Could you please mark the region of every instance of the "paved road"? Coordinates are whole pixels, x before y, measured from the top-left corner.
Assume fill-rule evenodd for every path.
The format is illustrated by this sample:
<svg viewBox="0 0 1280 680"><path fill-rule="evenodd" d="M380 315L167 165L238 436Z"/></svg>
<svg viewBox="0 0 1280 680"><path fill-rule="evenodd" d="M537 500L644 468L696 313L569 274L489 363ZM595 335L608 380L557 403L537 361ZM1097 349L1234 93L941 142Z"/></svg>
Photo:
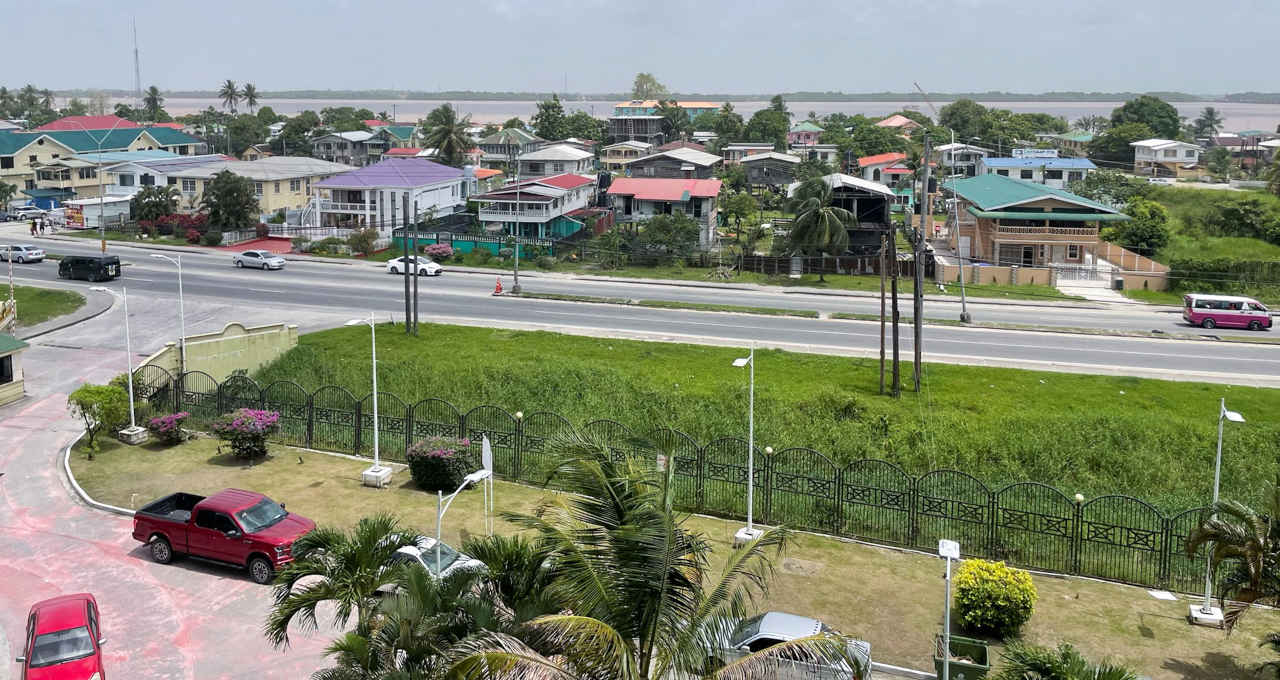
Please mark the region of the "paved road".
<svg viewBox="0 0 1280 680"><path fill-rule="evenodd" d="M465 324L544 329L591 335L739 345L754 341L763 345L816 352L864 356L878 355L879 327L877 322L772 317L491 297L494 275L454 273L419 281L423 314L426 319ZM1280 386L1280 347L1255 344L1120 337L937 326L926 329L925 357L932 361ZM229 255L200 253L184 256L184 288L187 298L270 309L286 319L300 312L321 310L350 317L373 311L398 320L403 314L402 281L367 263L351 265L295 261L281 271L238 270L230 266ZM877 299L650 285L622 282L585 281L545 276L523 280L528 291L755 305L868 313L879 310ZM1039 324L1055 318L1064 327L1108 324L1187 331L1174 314L1131 310L992 305L973 306L978 318ZM126 265L126 277L109 284L115 288L128 284L131 299L140 295L173 300L176 292L175 268L142 249L110 245ZM56 281L56 267L49 262L20 268L19 281L32 283ZM47 241L53 251L92 252L96 245ZM926 316L942 316L958 308L950 302L929 302ZM910 331L904 326L902 352L905 360L911 357ZM167 308L176 330L176 305Z"/></svg>

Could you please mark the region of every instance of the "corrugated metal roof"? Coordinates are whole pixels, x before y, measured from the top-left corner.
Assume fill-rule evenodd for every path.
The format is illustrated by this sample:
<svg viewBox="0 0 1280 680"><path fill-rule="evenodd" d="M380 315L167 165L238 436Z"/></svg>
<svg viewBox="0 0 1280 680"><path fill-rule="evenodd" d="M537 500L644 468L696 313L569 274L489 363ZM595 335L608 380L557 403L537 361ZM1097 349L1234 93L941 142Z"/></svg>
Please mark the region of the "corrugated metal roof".
<svg viewBox="0 0 1280 680"><path fill-rule="evenodd" d="M1065 157L1055 158L997 158L987 157L981 161L986 167L1007 168L1034 168L1043 167L1049 169L1096 169L1096 165L1086 158L1069 158Z"/></svg>
<svg viewBox="0 0 1280 680"><path fill-rule="evenodd" d="M969 206L966 211L980 218L999 219L1017 219L1038 220L1043 219L1055 221L1090 222L1105 222L1128 221L1131 217L1122 213L1075 213L1053 212L1003 211L988 211L979 209L974 206Z"/></svg>
<svg viewBox="0 0 1280 680"><path fill-rule="evenodd" d="M801 158L790 154L785 154L773 151L760 153L752 154L741 159L741 163L748 163L768 159L773 159L790 163L799 163L803 160Z"/></svg>
<svg viewBox="0 0 1280 680"><path fill-rule="evenodd" d="M651 159L663 156L673 158L680 161L692 163L701 166L709 166L719 162L722 160L720 156L687 148L677 148L649 155L632 161L632 164Z"/></svg>
<svg viewBox="0 0 1280 680"><path fill-rule="evenodd" d="M722 185L721 181L717 179L623 178L614 179L608 191L610 195L628 195L641 200L676 201L684 201L692 197L706 198L718 195Z"/></svg>
<svg viewBox="0 0 1280 680"><path fill-rule="evenodd" d="M138 123L113 115L108 114L95 116L90 115L76 116L65 116L34 129L38 131L76 130L104 130L141 127Z"/></svg>
<svg viewBox="0 0 1280 680"><path fill-rule="evenodd" d="M1051 198L1108 213L1118 213L1115 209L1064 190L995 174L984 174L973 177L944 183L943 187L951 190L961 197L983 210L996 210L1006 207Z"/></svg>
<svg viewBox="0 0 1280 680"><path fill-rule="evenodd" d="M875 165L891 163L907 159L906 153L896 152L890 152L859 158L857 160L859 167L867 167L871 165Z"/></svg>
<svg viewBox="0 0 1280 680"><path fill-rule="evenodd" d="M577 161L592 157L594 154L568 144L555 144L530 152L519 155L519 160L548 161Z"/></svg>
<svg viewBox="0 0 1280 680"><path fill-rule="evenodd" d="M315 185L321 188L371 188L375 187L412 188L431 185L462 177L462 170L440 164L424 158L386 158L377 163L331 177L321 181Z"/></svg>

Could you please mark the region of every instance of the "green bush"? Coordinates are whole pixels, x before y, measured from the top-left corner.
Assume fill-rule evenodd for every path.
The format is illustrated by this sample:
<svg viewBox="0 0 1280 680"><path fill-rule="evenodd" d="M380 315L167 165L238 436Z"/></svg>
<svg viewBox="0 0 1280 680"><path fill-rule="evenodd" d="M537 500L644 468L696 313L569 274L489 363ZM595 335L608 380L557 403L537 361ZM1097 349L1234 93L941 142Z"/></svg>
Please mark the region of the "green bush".
<svg viewBox="0 0 1280 680"><path fill-rule="evenodd" d="M994 562L978 559L965 560L954 577L956 610L962 626L973 633L1003 637L1014 634L1030 618L1038 595L1030 576L1026 571L1006 566L1003 562Z"/></svg>
<svg viewBox="0 0 1280 680"><path fill-rule="evenodd" d="M535 262L536 267L543 270L550 270L554 268L556 264L556 261L554 257L544 255L537 258Z"/></svg>
<svg viewBox="0 0 1280 680"><path fill-rule="evenodd" d="M374 252L374 246L378 236L378 230L371 228L354 231L347 239L347 245L354 251L368 256Z"/></svg>
<svg viewBox="0 0 1280 680"><path fill-rule="evenodd" d="M223 238L222 232L212 230L205 233L202 238L204 245L209 246L217 246L221 245Z"/></svg>
<svg viewBox="0 0 1280 680"><path fill-rule="evenodd" d="M327 237L311 243L311 252L321 253L338 252L338 248L347 244L342 238L336 237Z"/></svg>
<svg viewBox="0 0 1280 680"><path fill-rule="evenodd" d="M104 429L115 429L122 423L128 423L128 392L114 385L95 385L85 383L75 390L68 396L68 407L74 415L82 420L86 437L86 443L90 460L98 449L96 438Z"/></svg>
<svg viewBox="0 0 1280 680"><path fill-rule="evenodd" d="M480 457L479 452L469 439L457 439L442 437L434 437L413 444L408 450L407 460L412 478L419 487L427 491L442 491L450 494L462 484L465 476L478 469L480 465Z"/></svg>
<svg viewBox="0 0 1280 680"><path fill-rule="evenodd" d="M499 250L498 254L501 259L506 260L510 259L513 257L515 250L509 247L504 247Z"/></svg>

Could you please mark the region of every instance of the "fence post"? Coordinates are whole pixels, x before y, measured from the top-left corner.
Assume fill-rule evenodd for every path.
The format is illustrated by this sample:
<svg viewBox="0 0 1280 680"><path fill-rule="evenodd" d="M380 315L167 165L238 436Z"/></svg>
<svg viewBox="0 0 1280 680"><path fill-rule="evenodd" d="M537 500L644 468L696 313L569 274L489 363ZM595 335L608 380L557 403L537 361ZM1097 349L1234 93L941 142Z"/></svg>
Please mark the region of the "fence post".
<svg viewBox="0 0 1280 680"><path fill-rule="evenodd" d="M410 448L413 437L414 423L414 415L416 410L417 402L409 406L406 412L405 428L404 433L404 455L406 464L408 460L407 456Z"/></svg>
<svg viewBox="0 0 1280 680"><path fill-rule="evenodd" d="M1172 533L1171 518L1162 515L1162 521L1160 561L1159 570L1157 579L1158 587L1163 588L1168 588L1171 577L1171 553Z"/></svg>
<svg viewBox="0 0 1280 680"><path fill-rule="evenodd" d="M760 514L764 518L761 522L768 523L773 523L772 502L772 487L771 483L773 467L774 463L773 456L763 456L765 463L760 469L763 473L762 475L763 479L761 484L754 484L756 495L761 496L760 491L764 491L761 506L764 511ZM755 471L749 470L748 473L751 474Z"/></svg>
<svg viewBox="0 0 1280 680"><path fill-rule="evenodd" d="M695 506L698 512L703 512L705 507L705 446L698 446L696 457L697 463L695 477L696 482L695 501Z"/></svg>
<svg viewBox="0 0 1280 680"><path fill-rule="evenodd" d="M838 536L844 534L844 522L843 499L844 495L843 491L844 487L844 465L836 469L835 492L835 516L832 523L832 533Z"/></svg>
<svg viewBox="0 0 1280 680"><path fill-rule="evenodd" d="M988 490L989 500L987 505L988 509L987 535L986 539L987 543L985 547L984 552L989 555L995 554L995 550L998 545L998 524L997 517L999 510L999 503L996 493Z"/></svg>
<svg viewBox="0 0 1280 680"><path fill-rule="evenodd" d="M909 545L916 545L919 532L918 501L919 490L918 485L919 478L912 475L908 492L909 505L908 520L909 525L908 532L908 539Z"/></svg>
<svg viewBox="0 0 1280 680"><path fill-rule="evenodd" d="M362 421L363 411L363 400L357 400L355 406L354 430L352 446L353 448L352 453L355 455L360 455L362 448L363 425Z"/></svg>
<svg viewBox="0 0 1280 680"><path fill-rule="evenodd" d="M1083 504L1078 501L1074 503L1072 535L1071 536L1069 568L1071 574L1080 574L1080 555L1082 548L1082 540L1083 529L1082 510Z"/></svg>
<svg viewBox="0 0 1280 680"><path fill-rule="evenodd" d="M523 417L516 417L516 430L513 443L513 461L511 477L514 481L521 479L522 465L522 458L524 438L523 425ZM518 412L523 416L522 412Z"/></svg>
<svg viewBox="0 0 1280 680"><path fill-rule="evenodd" d="M173 387L173 413L181 412L183 389L185 385L185 377L186 373L180 371Z"/></svg>
<svg viewBox="0 0 1280 680"><path fill-rule="evenodd" d="M307 416L305 438L306 448L313 448L314 412L313 393L308 393L306 403L306 410Z"/></svg>

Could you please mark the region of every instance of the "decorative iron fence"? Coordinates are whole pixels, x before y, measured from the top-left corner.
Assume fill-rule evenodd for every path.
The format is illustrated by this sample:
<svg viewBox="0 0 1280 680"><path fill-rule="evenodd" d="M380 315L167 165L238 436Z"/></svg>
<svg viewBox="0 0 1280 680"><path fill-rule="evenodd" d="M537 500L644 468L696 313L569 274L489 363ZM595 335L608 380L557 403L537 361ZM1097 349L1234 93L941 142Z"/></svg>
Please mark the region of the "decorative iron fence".
<svg viewBox="0 0 1280 680"><path fill-rule="evenodd" d="M841 465L816 450L796 447L769 454L755 450L755 514L758 521L883 544L932 551L940 538L958 539L966 555L1001 560L1024 567L1193 593L1203 582L1204 558L1184 554L1184 541L1207 507L1168 514L1137 498L1113 494L1078 503L1051 486L1025 481L994 489L965 472L943 469L915 477L888 460L864 459ZM246 376L233 376L220 383L198 370L176 376L157 366L145 365L135 371L135 392L160 412L187 410L198 424L240 407L267 408L281 413L279 442L363 456L371 456L373 420L371 394L360 398L338 386L325 386L310 392L290 380L261 385ZM575 429L568 420L551 412L518 415L488 404L465 411L435 397L408 404L391 393L379 392L380 457L402 463L412 442L431 436L490 438L496 474L507 479L544 484L558 462L546 445L555 435ZM747 441L724 437L701 445L682 432L666 428L639 434L615 420L595 420L577 429L608 444L616 457L632 454L651 458L658 467L672 466L678 502L682 510L731 518L746 517Z"/></svg>

